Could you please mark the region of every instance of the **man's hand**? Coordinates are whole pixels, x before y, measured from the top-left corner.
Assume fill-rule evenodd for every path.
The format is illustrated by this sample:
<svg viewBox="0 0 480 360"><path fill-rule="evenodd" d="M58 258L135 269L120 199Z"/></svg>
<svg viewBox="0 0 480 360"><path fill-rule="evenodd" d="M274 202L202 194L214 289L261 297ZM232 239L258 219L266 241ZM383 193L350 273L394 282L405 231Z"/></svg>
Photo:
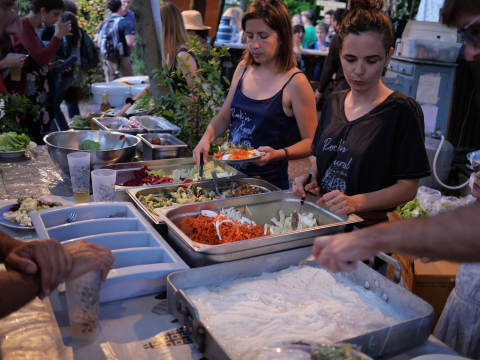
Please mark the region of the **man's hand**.
<svg viewBox="0 0 480 360"><path fill-rule="evenodd" d="M81 240L64 246L64 247L73 258L73 267L66 281L71 281L93 270L101 270L101 278L102 282L105 282L108 274L114 262L115 258L110 250L104 247L82 240Z"/></svg>
<svg viewBox="0 0 480 360"><path fill-rule="evenodd" d="M61 283L68 277L71 272L73 264L73 260L71 256L59 242L55 240L50 239L38 241L37 240L24 243L13 249L8 255L5 260L6 267L29 275L35 275L40 269L41 283L41 290L39 295L40 299L50 295L56 288Z"/></svg>

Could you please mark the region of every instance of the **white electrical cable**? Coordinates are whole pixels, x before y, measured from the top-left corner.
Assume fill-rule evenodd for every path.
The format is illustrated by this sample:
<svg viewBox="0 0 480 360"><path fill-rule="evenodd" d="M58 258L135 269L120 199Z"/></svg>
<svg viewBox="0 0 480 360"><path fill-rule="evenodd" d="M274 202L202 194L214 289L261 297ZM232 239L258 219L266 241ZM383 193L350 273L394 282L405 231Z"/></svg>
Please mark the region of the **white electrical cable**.
<svg viewBox="0 0 480 360"><path fill-rule="evenodd" d="M454 187L453 187L446 185L438 178L436 170L436 165L442 146L443 148L444 141L444 137L442 134L440 144L435 155L433 163L433 173L436 180L445 188L454 190L462 188L470 183L470 179L465 183L461 185Z"/></svg>

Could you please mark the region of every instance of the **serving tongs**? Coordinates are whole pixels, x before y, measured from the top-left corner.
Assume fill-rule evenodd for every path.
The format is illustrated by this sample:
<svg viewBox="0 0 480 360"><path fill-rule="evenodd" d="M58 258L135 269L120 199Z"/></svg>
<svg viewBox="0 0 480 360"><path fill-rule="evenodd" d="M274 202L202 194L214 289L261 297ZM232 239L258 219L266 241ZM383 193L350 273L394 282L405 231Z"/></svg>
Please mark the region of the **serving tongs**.
<svg viewBox="0 0 480 360"><path fill-rule="evenodd" d="M216 173L213 169L211 172L211 173L215 188L216 195L222 199L225 199L225 196L220 193L218 186L218 178Z"/></svg>
<svg viewBox="0 0 480 360"><path fill-rule="evenodd" d="M199 180L203 180L203 169L204 165L203 156L203 152L200 156L199 162L200 160L199 175Z"/></svg>
<svg viewBox="0 0 480 360"><path fill-rule="evenodd" d="M299 214L302 208L306 197L304 195L301 199L299 209L293 212L291 216L291 226L292 230L296 230L298 225L299 219ZM310 183L312 178L312 174L309 174L306 181L305 186L309 184Z"/></svg>

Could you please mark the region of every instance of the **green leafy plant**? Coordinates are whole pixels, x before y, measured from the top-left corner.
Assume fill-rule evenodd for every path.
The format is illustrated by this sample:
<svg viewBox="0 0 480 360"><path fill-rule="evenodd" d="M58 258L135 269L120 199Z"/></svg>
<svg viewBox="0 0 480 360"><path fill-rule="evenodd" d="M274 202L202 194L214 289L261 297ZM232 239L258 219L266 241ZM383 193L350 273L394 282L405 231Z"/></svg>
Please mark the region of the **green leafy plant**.
<svg viewBox="0 0 480 360"><path fill-rule="evenodd" d="M221 84L220 61L221 57L229 57L228 49L223 45L218 48L213 48L210 52L203 50L200 44L191 36L191 40L187 43L195 57L198 65L197 69L191 76L192 86L183 83L178 85L174 92L170 92L159 99L159 104L155 105L156 115L164 117L174 124L180 127L181 131L179 138L188 145L187 155L191 156L193 150L200 140L213 117L217 115L225 99L228 90L223 89ZM159 67L153 72L155 78L164 78L160 86L173 86L175 78L180 79L185 79L185 75L178 69L171 72L166 64L163 68ZM218 144L225 142L226 134L212 144L212 151L216 152ZM177 61L187 70L190 66L178 56ZM142 101L146 102L152 97L146 97ZM222 78L230 86L228 79Z"/></svg>
<svg viewBox="0 0 480 360"><path fill-rule="evenodd" d="M0 133L9 132L18 132L20 128L19 123L20 120L27 116L37 116L41 108L41 105L32 105L31 101L24 96L17 94L0 94ZM25 128L19 131L28 133Z"/></svg>

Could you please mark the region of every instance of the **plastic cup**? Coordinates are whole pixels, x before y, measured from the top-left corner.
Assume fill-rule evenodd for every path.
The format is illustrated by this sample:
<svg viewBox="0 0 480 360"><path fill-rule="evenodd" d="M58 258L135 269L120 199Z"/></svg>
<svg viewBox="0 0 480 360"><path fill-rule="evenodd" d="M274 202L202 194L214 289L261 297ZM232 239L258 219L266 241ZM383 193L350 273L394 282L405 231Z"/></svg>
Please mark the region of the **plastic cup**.
<svg viewBox="0 0 480 360"><path fill-rule="evenodd" d="M72 336L76 338L86 338L96 334L98 327L98 320L101 288L100 271L93 271L65 284L66 290L66 296L69 320Z"/></svg>
<svg viewBox="0 0 480 360"><path fill-rule="evenodd" d="M69 165L70 175L74 197L75 202L85 202L89 201L90 187L90 154L85 152L75 152L67 155Z"/></svg>
<svg viewBox="0 0 480 360"><path fill-rule="evenodd" d="M22 68L20 67L12 67L11 70L11 80L14 81L19 81L21 80ZM24 54L21 54L11 53L12 56L16 57L20 56L24 56Z"/></svg>
<svg viewBox="0 0 480 360"><path fill-rule="evenodd" d="M94 202L98 202L113 201L115 196L115 192L116 172L113 170L103 169L95 170L91 172L94 199Z"/></svg>

